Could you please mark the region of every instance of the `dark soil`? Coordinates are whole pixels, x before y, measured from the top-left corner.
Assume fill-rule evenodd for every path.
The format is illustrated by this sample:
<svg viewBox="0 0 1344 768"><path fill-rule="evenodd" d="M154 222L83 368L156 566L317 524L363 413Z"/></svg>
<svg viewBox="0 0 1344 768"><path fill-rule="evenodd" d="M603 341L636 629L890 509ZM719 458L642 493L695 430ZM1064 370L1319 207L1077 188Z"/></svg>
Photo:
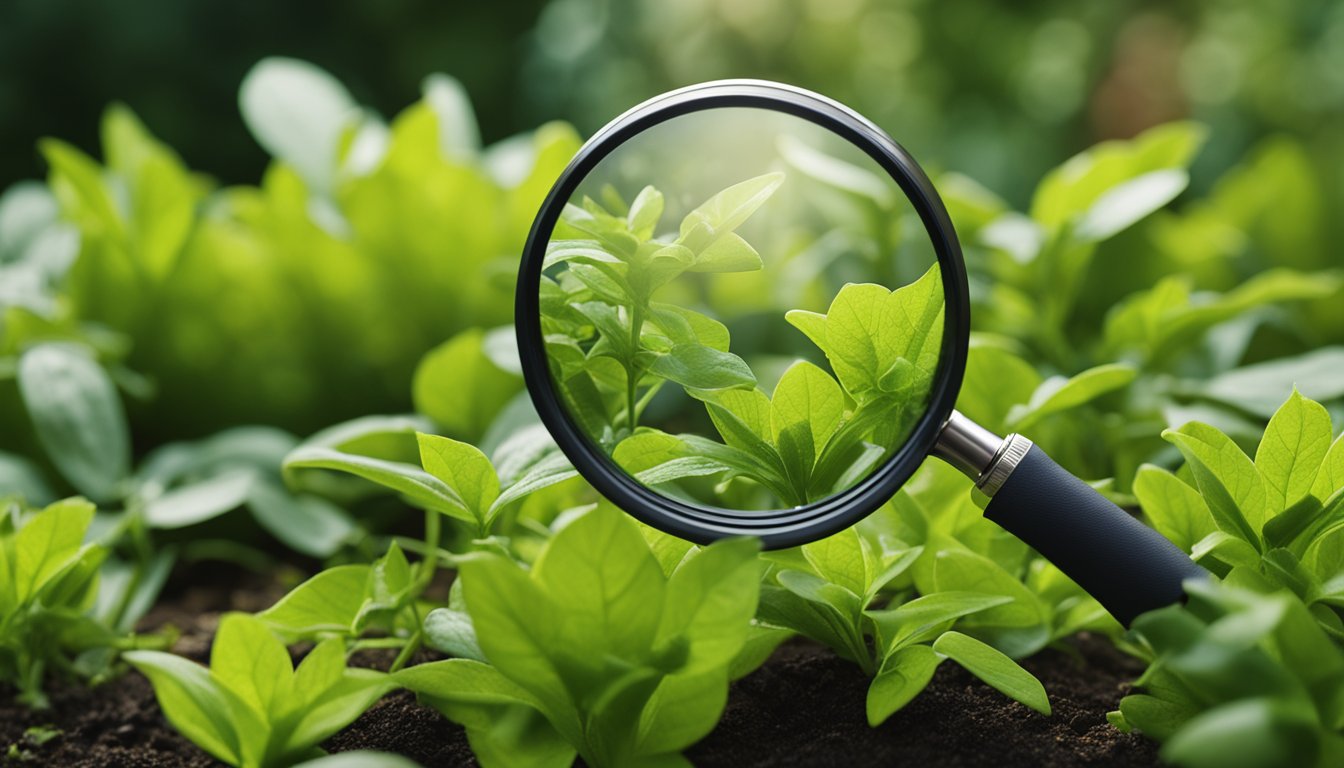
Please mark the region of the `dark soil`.
<svg viewBox="0 0 1344 768"><path fill-rule="evenodd" d="M788 642L757 672L733 684L726 712L716 730L686 753L701 768L764 766L885 766L902 764L940 766L1155 766L1156 746L1139 736L1120 734L1105 719L1141 668L1101 639L1081 636L1071 643L1072 654L1050 650L1024 662L1049 691L1054 713L1049 719L1009 700L954 665L943 664L928 689L879 728L868 728L863 711L868 680L854 667L811 642ZM219 765L177 734L162 717L148 682L134 671L96 688L56 686L49 711L32 712L12 702L12 691L0 689L0 765L93 768L174 768ZM462 730L404 692L390 695L323 746L330 751L373 749L400 753L428 767L476 766ZM278 588L255 577L216 574L215 586L197 586L172 595L143 622L145 630L171 624L182 631L173 650L202 662L207 658L210 638L223 610L259 610L278 596Z"/></svg>

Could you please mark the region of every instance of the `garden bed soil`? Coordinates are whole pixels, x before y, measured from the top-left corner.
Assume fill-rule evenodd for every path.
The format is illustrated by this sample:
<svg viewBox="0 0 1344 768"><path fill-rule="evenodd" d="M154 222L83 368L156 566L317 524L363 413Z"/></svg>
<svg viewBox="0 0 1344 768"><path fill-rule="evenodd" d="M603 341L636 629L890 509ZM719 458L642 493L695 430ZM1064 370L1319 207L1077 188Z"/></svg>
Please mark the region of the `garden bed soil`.
<svg viewBox="0 0 1344 768"><path fill-rule="evenodd" d="M1142 666L1113 649L1104 639L1083 635L1070 641L1068 652L1049 650L1023 662L1045 684L1055 713L1047 718L1009 700L954 665L944 664L923 694L877 729L868 727L863 711L868 680L853 666L808 640L786 642L758 671L733 684L723 719L711 734L686 754L700 768L764 766L887 766L903 764L931 766L1155 766L1156 746L1138 735L1120 733L1105 720ZM219 765L175 732L162 717L146 679L132 672L94 688L61 685L51 692L52 708L34 713L12 702L12 691L0 691L0 765L87 768L180 768ZM427 767L475 765L462 729L416 703L411 693L392 693L323 746L331 751L370 749L401 753ZM276 597L278 588L252 579L233 580L242 585L228 588L197 586L172 596L146 618L145 629L171 624L182 630L173 650L203 662L221 612L232 609L258 610Z"/></svg>

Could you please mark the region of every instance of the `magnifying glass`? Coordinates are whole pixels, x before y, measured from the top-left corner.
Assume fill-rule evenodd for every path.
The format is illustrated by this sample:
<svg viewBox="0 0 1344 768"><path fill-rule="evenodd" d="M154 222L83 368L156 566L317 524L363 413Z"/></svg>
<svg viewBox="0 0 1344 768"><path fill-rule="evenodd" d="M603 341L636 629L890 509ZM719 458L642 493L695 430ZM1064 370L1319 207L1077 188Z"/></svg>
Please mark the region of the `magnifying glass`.
<svg viewBox="0 0 1344 768"><path fill-rule="evenodd" d="M811 92L775 83L739 80L700 84L658 96L615 119L585 144L551 190L531 230L517 283L516 326L524 378L541 419L577 470L610 501L654 528L701 544L737 534L757 536L771 549L822 539L858 522L889 500L930 454L955 466L990 498L984 515L1029 544L1088 591L1121 622L1183 598L1182 581L1205 574L1182 551L1068 473L1022 435L997 436L953 410L966 362L970 321L966 270L954 230L936 190L914 160L878 127L845 106Z"/></svg>

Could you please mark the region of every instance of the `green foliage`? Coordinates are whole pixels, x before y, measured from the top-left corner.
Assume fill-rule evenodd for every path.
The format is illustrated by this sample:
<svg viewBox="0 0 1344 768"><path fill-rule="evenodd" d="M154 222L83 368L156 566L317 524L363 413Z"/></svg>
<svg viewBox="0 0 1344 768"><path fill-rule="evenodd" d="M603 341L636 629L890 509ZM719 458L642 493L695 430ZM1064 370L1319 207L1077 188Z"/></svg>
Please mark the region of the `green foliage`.
<svg viewBox="0 0 1344 768"><path fill-rule="evenodd" d="M589 198L565 208L561 225L547 246L546 268L564 265L564 270L542 278L541 309L553 374L570 409L593 437L610 448L635 429L644 407L666 380L692 391L714 391L754 387L757 380L745 362L729 352L728 330L715 320L693 310L652 301L658 291L685 273L723 273L761 270L762 260L753 247L735 232L775 191L785 178L778 172L736 183L711 197L682 218L676 239L656 238L664 207L663 193L648 185L628 205L614 189L604 190L608 208Z"/></svg>
<svg viewBox="0 0 1344 768"><path fill-rule="evenodd" d="M95 619L91 612L97 592L98 570L107 553L103 547L83 542L95 511L92 504L81 499L69 499L24 516L19 508L7 505L0 523L0 681L17 687L20 700L34 707L45 707L44 678L49 672L88 674L119 639L109 628Z"/></svg>
<svg viewBox="0 0 1344 768"><path fill-rule="evenodd" d="M646 484L659 485L690 477L712 475L726 482L743 477L769 490L780 504L794 506L828 497L862 480L882 459L900 446L924 408L937 364L942 335L943 295L936 265L912 284L893 290L870 284L849 284L840 291L826 315L798 310L789 312L787 318L823 351L838 379L804 359L793 363L780 378L771 396L758 389L693 390L692 395L702 401L723 443L693 434L672 435L643 427L617 444L614 460Z"/></svg>
<svg viewBox="0 0 1344 768"><path fill-rule="evenodd" d="M467 729L473 749L483 765L570 765L577 751L590 766L686 764L677 754L710 731L724 707L731 663L746 644L760 584L755 542L729 539L687 554L666 570L629 518L605 506L571 518L547 544L530 571L496 554L478 554L461 561L462 595L481 658L458 658L416 666L398 673L397 681Z"/></svg>
<svg viewBox="0 0 1344 768"><path fill-rule="evenodd" d="M1330 416L1322 406L1295 391L1271 418L1252 461L1230 438L1215 428L1195 421L1163 435L1183 453L1189 470L1186 479L1151 465L1140 468L1134 491L1153 525L1214 572L1223 575L1239 570L1296 594L1328 632L1344 640L1340 609L1344 609L1344 464L1344 440L1334 440Z"/></svg>
<svg viewBox="0 0 1344 768"><path fill-rule="evenodd" d="M337 637L318 643L295 668L285 645L261 620L244 614L228 614L221 622L212 647L209 669L174 655L155 651L132 651L124 657L150 680L166 717L178 730L211 755L228 764L248 768L286 766L321 752L315 746L355 719L375 701L395 686L386 674L373 670L346 667L344 642Z"/></svg>
<svg viewBox="0 0 1344 768"><path fill-rule="evenodd" d="M1006 695L1046 715L1051 710L1042 684L1003 653L970 636L951 630L959 619L1010 605L1015 597L984 583L985 591L955 590L929 592L907 602L908 587L895 592L898 597L880 609L874 604L880 594L901 578L922 554L923 548L889 549L852 528L820 541L767 557L776 565L770 584L762 589L760 616L763 621L797 631L831 647L840 656L858 664L872 679L867 698L868 721L875 727L914 698L927 685L940 662L949 658Z"/></svg>
<svg viewBox="0 0 1344 768"><path fill-rule="evenodd" d="M1188 607L1173 606L1137 618L1133 627L1154 655L1153 663L1137 683L1142 692L1126 696L1109 719L1126 730L1132 727L1163 743L1163 762L1190 767L1338 766L1344 755L1344 651L1321 629L1304 603L1288 592L1266 594L1210 583L1188 584L1192 597ZM1235 571L1228 582L1242 581Z"/></svg>

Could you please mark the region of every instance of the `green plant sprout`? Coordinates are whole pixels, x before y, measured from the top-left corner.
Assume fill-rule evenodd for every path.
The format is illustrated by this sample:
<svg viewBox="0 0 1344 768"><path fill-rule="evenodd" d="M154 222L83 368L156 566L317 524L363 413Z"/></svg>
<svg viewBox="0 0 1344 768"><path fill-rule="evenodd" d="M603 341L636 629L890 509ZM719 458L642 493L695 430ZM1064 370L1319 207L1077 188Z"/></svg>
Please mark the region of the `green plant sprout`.
<svg viewBox="0 0 1344 768"><path fill-rule="evenodd" d="M994 647L952 629L959 619L1011 604L1015 596L970 590L931 591L908 601L910 581L887 606L878 607L878 597L902 578L923 552L921 547L892 549L874 542L852 528L820 541L766 556L776 567L763 591L759 616L765 623L794 630L823 643L873 677L866 704L869 723L875 727L912 700L928 684L941 661L951 659L999 691L1033 709L1048 715L1051 709L1043 686L1029 673Z"/></svg>
<svg viewBox="0 0 1344 768"><path fill-rule="evenodd" d="M666 570L631 519L614 509L600 506L571 517L548 542L530 571L496 553L481 553L461 560L462 598L471 623L457 623L463 657L419 665L397 673L396 680L451 719L465 726L474 751L484 766L569 766L577 753L592 766L689 765L678 753L710 732L725 705L731 665L747 643L760 583L756 543L746 539L725 540L689 553Z"/></svg>
<svg viewBox="0 0 1344 768"><path fill-rule="evenodd" d="M745 362L728 351L729 335L721 323L696 311L652 301L658 290L685 273L722 273L760 270L763 262L754 248L735 232L775 191L785 178L778 172L736 183L713 196L684 217L676 237L665 241L654 237L664 210L663 194L649 185L627 206L613 190L604 195L608 208L590 199L566 206L558 232L579 237L554 237L548 244L540 301L553 375L574 415L595 439L610 447L637 427L640 414L665 380L693 390L708 391L754 386L755 377Z"/></svg>
<svg viewBox="0 0 1344 768"><path fill-rule="evenodd" d="M1257 578L1270 587L1291 589L1335 640L1344 641L1344 496L1344 438L1333 440L1331 419L1324 407L1294 391L1270 420L1252 460L1231 439L1215 428L1195 421L1163 434L1183 453L1189 467L1177 475L1149 464L1140 469L1134 487L1147 517L1159 531L1191 553L1198 562L1221 576L1237 571L1241 580Z"/></svg>
<svg viewBox="0 0 1344 768"><path fill-rule="evenodd" d="M212 646L209 669L167 652L135 651L124 654L127 661L148 677L166 717L177 729L214 757L237 768L277 768L322 754L317 745L355 719L396 685L381 671L346 667L344 640L335 637L318 643L295 668L285 644L259 619L245 614L229 614L221 621Z"/></svg>

